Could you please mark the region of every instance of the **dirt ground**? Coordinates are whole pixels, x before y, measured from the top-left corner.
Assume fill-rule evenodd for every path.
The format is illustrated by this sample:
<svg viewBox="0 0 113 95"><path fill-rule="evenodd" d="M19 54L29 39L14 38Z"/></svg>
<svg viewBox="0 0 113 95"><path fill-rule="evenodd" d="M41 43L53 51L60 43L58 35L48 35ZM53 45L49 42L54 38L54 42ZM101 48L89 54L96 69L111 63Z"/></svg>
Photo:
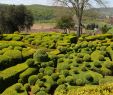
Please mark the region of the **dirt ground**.
<svg viewBox="0 0 113 95"><path fill-rule="evenodd" d="M34 24L31 29L30 32L61 32L63 30L59 29L56 29L55 26L56 26L55 23L40 23L38 24Z"/></svg>

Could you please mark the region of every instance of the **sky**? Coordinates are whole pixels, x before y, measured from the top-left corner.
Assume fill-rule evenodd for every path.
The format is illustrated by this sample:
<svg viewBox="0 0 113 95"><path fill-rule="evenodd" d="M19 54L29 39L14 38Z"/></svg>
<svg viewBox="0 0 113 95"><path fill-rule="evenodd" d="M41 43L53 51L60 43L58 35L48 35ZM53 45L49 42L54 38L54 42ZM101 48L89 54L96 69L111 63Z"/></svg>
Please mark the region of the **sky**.
<svg viewBox="0 0 113 95"><path fill-rule="evenodd" d="M54 0L0 0L0 3L7 4L17 4L15 5L23 4L27 5L36 4L49 5L53 5L52 1ZM108 7L113 7L113 0L105 0L109 2L108 5Z"/></svg>

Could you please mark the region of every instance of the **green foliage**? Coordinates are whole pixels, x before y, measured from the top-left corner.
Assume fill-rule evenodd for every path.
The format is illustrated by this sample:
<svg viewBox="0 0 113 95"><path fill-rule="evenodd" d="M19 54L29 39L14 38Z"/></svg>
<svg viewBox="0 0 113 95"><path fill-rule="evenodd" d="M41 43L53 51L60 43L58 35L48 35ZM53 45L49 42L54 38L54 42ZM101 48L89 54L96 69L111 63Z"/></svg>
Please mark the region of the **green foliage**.
<svg viewBox="0 0 113 95"><path fill-rule="evenodd" d="M22 85L18 84L15 86L15 90L18 92L22 91L21 90L21 86Z"/></svg>
<svg viewBox="0 0 113 95"><path fill-rule="evenodd" d="M105 59L103 55L100 55L99 57L99 61L105 61Z"/></svg>
<svg viewBox="0 0 113 95"><path fill-rule="evenodd" d="M53 71L54 73L54 68L52 67L46 67L44 70L44 74L47 75L52 75Z"/></svg>
<svg viewBox="0 0 113 95"><path fill-rule="evenodd" d="M37 75L33 75L28 78L28 82L30 85L34 85L36 82L38 78Z"/></svg>
<svg viewBox="0 0 113 95"><path fill-rule="evenodd" d="M95 61L94 64L95 67L99 68L103 67L102 66L100 61Z"/></svg>
<svg viewBox="0 0 113 95"><path fill-rule="evenodd" d="M0 33L14 33L15 31L19 31L19 32L25 29L26 27L26 29L30 29L30 28L33 24L33 17L30 11L23 5L14 6L12 5L0 5L1 8L0 13L1 14L0 17L0 22L1 20L0 27L0 31L3 31ZM15 36L14 40L21 40L20 38L16 38ZM11 40L10 38L6 38L6 40Z"/></svg>
<svg viewBox="0 0 113 95"><path fill-rule="evenodd" d="M24 63L20 64L19 64L15 66L8 68L0 72L0 76L3 77L3 81L4 82L0 83L0 85L3 85L2 87L3 89L8 87L8 86L13 84L16 80L17 82L18 77L17 76L22 72L28 68L26 64ZM2 83L3 83L4 84L2 84Z"/></svg>
<svg viewBox="0 0 113 95"><path fill-rule="evenodd" d="M48 94L44 91L40 91L35 95L50 95Z"/></svg>
<svg viewBox="0 0 113 95"><path fill-rule="evenodd" d="M32 87L31 90L32 93L35 94L39 91L40 91L40 87L37 85L36 85Z"/></svg>
<svg viewBox="0 0 113 95"><path fill-rule="evenodd" d="M106 25L102 26L104 27L101 27L102 33L104 34L108 32L111 28Z"/></svg>
<svg viewBox="0 0 113 95"><path fill-rule="evenodd" d="M81 64L82 62L83 64L83 59L82 58L78 58L77 57L76 62Z"/></svg>
<svg viewBox="0 0 113 95"><path fill-rule="evenodd" d="M34 56L33 57L36 62L45 62L49 60L48 55L44 50L37 50L34 54Z"/></svg>
<svg viewBox="0 0 113 95"><path fill-rule="evenodd" d="M26 63L28 66L29 67L33 67L34 65L34 60L32 59L28 59L26 62Z"/></svg>
<svg viewBox="0 0 113 95"><path fill-rule="evenodd" d="M67 16L67 18L65 15L64 17L60 17L62 18L57 22L57 27L61 29L69 29L74 27L74 23L72 17Z"/></svg>
<svg viewBox="0 0 113 95"><path fill-rule="evenodd" d="M79 86L83 86L85 84L84 80L81 79L77 79L76 81L76 85Z"/></svg>
<svg viewBox="0 0 113 95"><path fill-rule="evenodd" d="M16 64L20 62L22 62L22 55L20 51L18 50L8 50L2 55L6 56L10 56L9 57L11 61L9 64Z"/></svg>
<svg viewBox="0 0 113 95"><path fill-rule="evenodd" d="M24 83L24 87L26 91L30 91L30 86L27 82L25 85Z"/></svg>
<svg viewBox="0 0 113 95"><path fill-rule="evenodd" d="M84 61L89 62L91 61L91 56L89 55L85 55L83 58Z"/></svg>
<svg viewBox="0 0 113 95"><path fill-rule="evenodd" d="M26 83L29 76L34 74L38 71L37 70L36 68L28 68L28 69L24 71L24 72L19 75L20 79L21 79Z"/></svg>

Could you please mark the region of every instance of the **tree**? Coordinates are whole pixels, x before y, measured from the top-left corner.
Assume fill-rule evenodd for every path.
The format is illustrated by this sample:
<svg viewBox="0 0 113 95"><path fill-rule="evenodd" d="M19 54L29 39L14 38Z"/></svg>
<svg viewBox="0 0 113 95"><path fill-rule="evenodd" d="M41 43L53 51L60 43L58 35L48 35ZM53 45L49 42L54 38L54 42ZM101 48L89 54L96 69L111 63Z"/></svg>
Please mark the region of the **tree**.
<svg viewBox="0 0 113 95"><path fill-rule="evenodd" d="M30 28L33 24L33 19L34 21L33 16L29 10L28 11L24 5L17 5L19 6L13 5L0 5L0 32L1 34L6 33L14 33L16 31L20 31L18 32L25 30L23 29L29 30Z"/></svg>
<svg viewBox="0 0 113 95"><path fill-rule="evenodd" d="M70 16L64 16L60 18L57 23L57 27L61 29L64 29L64 33L70 32L68 30L72 29L73 27L74 29L74 25L73 18Z"/></svg>
<svg viewBox="0 0 113 95"><path fill-rule="evenodd" d="M73 8L73 10L75 13L77 20L77 36L79 37L81 34L82 23L82 19L85 8L88 8L86 7L91 6L90 1L92 0L57 0L55 1L60 2L67 6L71 9ZM100 5L104 5L104 4L103 0L93 0ZM72 8L69 7L72 6Z"/></svg>

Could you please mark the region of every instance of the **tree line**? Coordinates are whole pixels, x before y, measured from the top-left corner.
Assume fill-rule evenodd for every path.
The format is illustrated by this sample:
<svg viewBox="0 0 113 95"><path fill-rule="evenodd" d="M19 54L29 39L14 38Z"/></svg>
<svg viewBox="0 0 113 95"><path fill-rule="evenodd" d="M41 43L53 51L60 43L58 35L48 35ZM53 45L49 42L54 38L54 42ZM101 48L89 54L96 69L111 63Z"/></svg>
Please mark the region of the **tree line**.
<svg viewBox="0 0 113 95"><path fill-rule="evenodd" d="M32 13L23 5L0 5L0 31L1 35L3 33L15 33L13 32L17 31L19 32L24 30L26 29L27 31L30 30L31 26L33 25L34 19Z"/></svg>

